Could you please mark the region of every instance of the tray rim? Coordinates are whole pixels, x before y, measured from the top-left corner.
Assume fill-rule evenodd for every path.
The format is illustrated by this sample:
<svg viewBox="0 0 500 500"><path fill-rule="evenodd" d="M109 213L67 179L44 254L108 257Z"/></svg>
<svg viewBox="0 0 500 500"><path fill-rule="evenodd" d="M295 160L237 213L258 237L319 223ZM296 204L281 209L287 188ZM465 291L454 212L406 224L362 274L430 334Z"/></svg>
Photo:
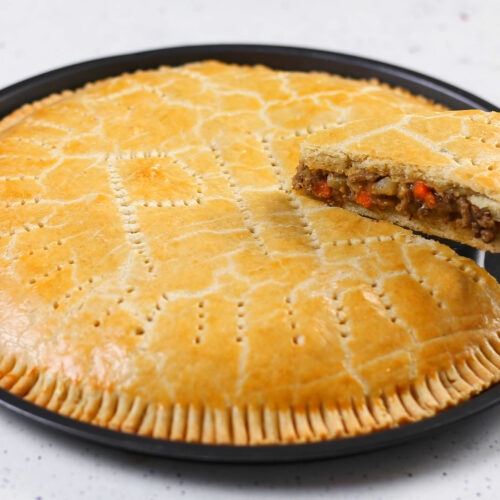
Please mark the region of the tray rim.
<svg viewBox="0 0 500 500"><path fill-rule="evenodd" d="M107 56L63 66L32 76L0 89L0 119L27 101L7 107L6 102L15 99L19 93L24 94L27 86L38 85L76 73L90 69L106 68L122 63L132 62L138 58L163 58L173 54L185 60L179 64L202 60L194 55L204 52L209 52L213 54L212 58L216 59L217 55L222 56L222 60L229 60L231 55L257 56L270 54L286 56L303 56L308 59L323 60L327 62L334 60L339 63L344 62L350 64L355 63L359 68L373 69L379 71L383 69L388 77L405 79L411 77L414 83L420 83L429 89L439 90L444 89L449 93L461 100L471 101L477 108L493 111L500 111L499 107L488 101L468 91L439 79L414 70L408 69L398 65L356 55L319 49L294 46L259 44L207 44L185 45ZM135 69L156 67L153 65L139 66L132 64ZM47 96L47 93L42 93L37 99ZM116 75L125 72L121 69ZM280 64L273 67L279 68ZM108 76L115 75L111 72Z"/></svg>
<svg viewBox="0 0 500 500"><path fill-rule="evenodd" d="M366 452L400 444L435 431L486 409L500 402L500 384L496 384L466 402L444 410L434 416L412 423L389 429L358 436L318 442L295 444L251 446L192 443L151 438L108 429L67 417L32 403L0 388L0 405L36 421L78 437L116 448L152 455L198 461L242 463L278 463L331 458ZM0 90L0 119L22 105L67 88L76 88L91 80L82 77L90 72L104 72L111 76L136 69L157 67L156 61L170 57L177 58L179 64L208 58L198 54L210 54L209 58L229 61L244 57L254 60L256 65L261 57L279 57L304 58L304 62L353 65L361 70L371 70L385 75L379 79L390 84L407 88L409 83L423 87L431 93L437 93L484 110L500 111L498 107L472 93L433 77L395 65L355 55L316 49L276 45L238 44L209 44L205 45L188 45L136 52L99 58L65 66L30 77ZM273 65L263 63L275 68L281 68L280 64ZM70 86L61 84L68 81ZM144 61L155 61L150 64Z"/></svg>

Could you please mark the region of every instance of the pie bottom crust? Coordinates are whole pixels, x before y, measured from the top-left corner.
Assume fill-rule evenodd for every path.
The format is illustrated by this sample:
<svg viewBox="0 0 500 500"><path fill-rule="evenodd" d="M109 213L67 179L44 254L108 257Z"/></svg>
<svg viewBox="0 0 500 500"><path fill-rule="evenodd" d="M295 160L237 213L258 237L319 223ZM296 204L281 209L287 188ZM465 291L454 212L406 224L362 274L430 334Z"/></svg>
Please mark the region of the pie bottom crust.
<svg viewBox="0 0 500 500"><path fill-rule="evenodd" d="M343 208L347 209L363 216L379 220L386 220L402 227L430 235L434 235L438 237L459 242L476 248L485 251L496 253L500 253L500 237L497 236L493 242L486 243L479 238L474 237L470 228L463 228L453 225L443 217L439 218L435 217L427 219L426 218L412 219L395 211L391 212L378 212L349 201L343 204Z"/></svg>
<svg viewBox="0 0 500 500"><path fill-rule="evenodd" d="M428 417L468 399L500 379L500 340L497 336L486 338L448 368L434 372L404 388L395 388L393 392L372 397L367 396L362 400L352 400L350 405L339 405L334 403L316 404L312 406L275 408L268 406L232 406L225 408L214 408L175 404L167 406L148 402L117 391L105 391L76 384L38 369L25 359L4 352L0 352L0 387L12 393L47 409L78 420L114 430L156 438L209 444L264 445L320 441L353 436L394 427Z"/></svg>

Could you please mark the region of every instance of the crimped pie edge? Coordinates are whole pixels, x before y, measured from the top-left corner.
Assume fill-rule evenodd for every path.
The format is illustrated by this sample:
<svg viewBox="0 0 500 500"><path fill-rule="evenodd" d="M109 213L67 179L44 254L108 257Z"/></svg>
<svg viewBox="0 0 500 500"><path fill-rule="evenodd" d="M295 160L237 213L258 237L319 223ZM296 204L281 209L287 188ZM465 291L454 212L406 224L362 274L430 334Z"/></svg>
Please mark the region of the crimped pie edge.
<svg viewBox="0 0 500 500"><path fill-rule="evenodd" d="M35 404L65 416L113 430L161 439L209 444L266 445L328 440L365 434L430 417L447 408L459 404L500 380L500 341L497 335L485 339L455 363L445 369L431 373L403 388L395 387L392 393L382 394L359 401L351 400L349 405L323 404L301 407L274 408L269 406L232 406L225 408L198 407L193 405L151 403L118 391L105 391L74 383L60 376L56 377L39 369L23 357L0 352L0 387Z"/></svg>

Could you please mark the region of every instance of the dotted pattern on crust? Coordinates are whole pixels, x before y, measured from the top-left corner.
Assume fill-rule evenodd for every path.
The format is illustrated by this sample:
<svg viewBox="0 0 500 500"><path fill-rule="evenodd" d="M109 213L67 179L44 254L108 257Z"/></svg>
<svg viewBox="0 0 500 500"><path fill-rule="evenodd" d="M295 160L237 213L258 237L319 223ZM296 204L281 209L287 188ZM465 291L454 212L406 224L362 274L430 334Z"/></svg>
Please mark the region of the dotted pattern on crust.
<svg viewBox="0 0 500 500"><path fill-rule="evenodd" d="M437 243L426 241L387 223L376 223L295 195L290 185L304 133L374 113L433 109L429 102L381 85L320 74L289 73L209 62L136 73L99 82L26 107L0 122L0 280L0 386L50 410L101 426L166 439L211 443L264 444L312 441L360 434L420 419L466 399L498 380L500 371L499 310L500 296L497 284L483 270ZM427 323L418 320L423 310L428 314Z"/></svg>

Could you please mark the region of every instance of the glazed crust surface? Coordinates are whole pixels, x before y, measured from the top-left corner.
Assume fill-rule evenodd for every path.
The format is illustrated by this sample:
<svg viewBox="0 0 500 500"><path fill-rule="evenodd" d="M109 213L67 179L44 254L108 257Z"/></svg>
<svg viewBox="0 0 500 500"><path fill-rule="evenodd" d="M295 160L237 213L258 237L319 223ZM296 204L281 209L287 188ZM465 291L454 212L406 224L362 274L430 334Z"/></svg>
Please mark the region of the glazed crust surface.
<svg viewBox="0 0 500 500"><path fill-rule="evenodd" d="M373 115L438 109L431 102L374 82L356 81L319 73L286 73L263 68L205 62L130 74L105 80L22 108L0 122L0 386L49 409L93 424L159 438L209 443L262 444L299 442L355 435L418 420L468 398L498 380L500 372L499 312L500 290L494 279L472 262L449 249L384 221L376 222L297 194L290 188L302 141L308 132Z"/></svg>
<svg viewBox="0 0 500 500"><path fill-rule="evenodd" d="M445 192L456 192L467 197L471 203L489 210L496 220L500 220L500 113L475 110L462 111L430 112L426 111L408 114L390 114L352 121L311 134L301 146L301 161L312 169L320 169L344 173L352 168L360 168L405 182L420 180ZM491 252L500 252L500 235L490 243L485 243L479 238L475 238L469 229L464 229L452 224L436 224L423 218L409 218L396 212L379 212L351 203L348 208L362 214L391 221L419 231L462 242Z"/></svg>

